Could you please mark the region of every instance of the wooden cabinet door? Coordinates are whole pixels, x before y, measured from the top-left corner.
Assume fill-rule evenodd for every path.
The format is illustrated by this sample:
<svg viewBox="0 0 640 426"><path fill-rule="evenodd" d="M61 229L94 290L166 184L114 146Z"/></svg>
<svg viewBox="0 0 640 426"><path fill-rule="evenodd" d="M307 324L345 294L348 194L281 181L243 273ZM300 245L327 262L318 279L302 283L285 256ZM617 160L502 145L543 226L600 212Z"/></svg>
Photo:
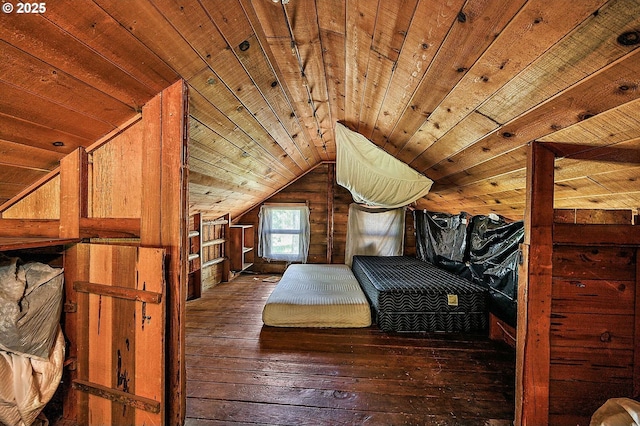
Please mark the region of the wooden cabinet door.
<svg viewBox="0 0 640 426"><path fill-rule="evenodd" d="M74 258L72 274L74 281L66 285L72 285L77 297L77 319L76 330L77 352L77 372L73 384L77 399L77 423L86 425L164 425L165 363L164 353L165 335L165 288L164 249L113 245L79 244L75 248Z"/></svg>

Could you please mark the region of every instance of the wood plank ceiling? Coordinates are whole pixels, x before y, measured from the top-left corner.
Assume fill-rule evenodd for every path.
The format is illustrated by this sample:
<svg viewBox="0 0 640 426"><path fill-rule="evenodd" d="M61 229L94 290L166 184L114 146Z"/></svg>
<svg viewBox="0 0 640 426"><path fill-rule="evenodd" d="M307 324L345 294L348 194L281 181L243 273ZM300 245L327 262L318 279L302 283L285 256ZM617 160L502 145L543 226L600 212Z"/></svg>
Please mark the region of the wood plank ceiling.
<svg viewBox="0 0 640 426"><path fill-rule="evenodd" d="M145 102L180 77L190 86L190 208L212 217L231 211L233 218L324 161L335 160L334 125L339 120L436 182L430 194L417 203L421 209L478 214L495 212L513 219L523 218L526 145L535 140L588 145L593 149L557 160L556 207L638 209L640 202L640 0L290 0L286 5L270 0L188 0L88 1L58 0L46 3L46 12L34 14L1 13L0 27L0 203L6 201L56 167L61 157L79 146L87 146L137 115Z"/></svg>

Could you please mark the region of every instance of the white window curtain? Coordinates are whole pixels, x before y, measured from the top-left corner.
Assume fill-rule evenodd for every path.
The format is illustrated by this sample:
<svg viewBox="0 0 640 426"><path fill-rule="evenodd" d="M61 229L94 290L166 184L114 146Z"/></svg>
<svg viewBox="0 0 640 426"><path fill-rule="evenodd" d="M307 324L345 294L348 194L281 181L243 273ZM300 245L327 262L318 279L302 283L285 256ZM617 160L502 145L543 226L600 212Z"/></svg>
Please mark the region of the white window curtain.
<svg viewBox="0 0 640 426"><path fill-rule="evenodd" d="M404 240L405 208L388 209L380 208L371 208L355 204L351 204L349 208L347 231L347 238L345 254L345 263L351 267L353 255L398 256L403 254Z"/></svg>
<svg viewBox="0 0 640 426"><path fill-rule="evenodd" d="M275 204L271 205L266 204L261 207L259 214L259 228L258 255L268 261L307 262L310 236L309 209L306 205L279 205Z"/></svg>

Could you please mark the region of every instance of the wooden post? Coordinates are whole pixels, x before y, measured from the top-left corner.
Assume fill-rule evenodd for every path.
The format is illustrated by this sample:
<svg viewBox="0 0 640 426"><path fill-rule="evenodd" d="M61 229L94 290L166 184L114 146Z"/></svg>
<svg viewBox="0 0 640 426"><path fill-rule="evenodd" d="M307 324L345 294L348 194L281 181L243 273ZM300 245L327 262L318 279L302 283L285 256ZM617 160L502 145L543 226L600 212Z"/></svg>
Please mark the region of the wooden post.
<svg viewBox="0 0 640 426"><path fill-rule="evenodd" d="M334 214L334 204L335 170L335 163L328 163L327 180L327 240L326 263L331 264L333 255L333 244L334 224L333 220Z"/></svg>
<svg viewBox="0 0 640 426"><path fill-rule="evenodd" d="M167 306L166 391L165 396L167 425L183 425L186 412L186 383L184 361L184 352L186 285L188 277L188 193L187 144L188 108L187 87L184 81L180 80L162 92L143 107L144 135L144 147L143 174L145 181L143 186L141 228L141 242L142 246L161 247L166 248L167 260Z"/></svg>
<svg viewBox="0 0 640 426"><path fill-rule="evenodd" d="M88 196L88 170L87 166L88 162L86 151L80 147L60 160L60 221L59 234L60 238L80 238L80 218L87 218Z"/></svg>
<svg viewBox="0 0 640 426"><path fill-rule="evenodd" d="M62 389L63 399L63 412L64 418L75 424L82 424L81 420L86 418L87 402L87 395L83 393L76 393L72 388L72 382L77 378L78 369L86 371L87 366L78 364L78 333L86 333L88 326L87 322L79 323L77 309L79 297L89 297L85 295L78 295L70 283L89 279L88 245L73 245L65 251L64 260L65 276L64 333L68 343L66 358L70 363L63 371ZM79 348L85 352L88 348Z"/></svg>
<svg viewBox="0 0 640 426"><path fill-rule="evenodd" d="M640 398L640 249L636 249L636 265L635 288L635 310L634 333L634 341L633 374L633 398Z"/></svg>
<svg viewBox="0 0 640 426"><path fill-rule="evenodd" d="M548 424L549 414L550 329L553 243L552 245L554 182L554 166L555 154L540 144L533 142L529 148L527 167L527 184L523 257L525 263L519 271L524 272L519 281L517 336L516 403L516 425L528 426Z"/></svg>

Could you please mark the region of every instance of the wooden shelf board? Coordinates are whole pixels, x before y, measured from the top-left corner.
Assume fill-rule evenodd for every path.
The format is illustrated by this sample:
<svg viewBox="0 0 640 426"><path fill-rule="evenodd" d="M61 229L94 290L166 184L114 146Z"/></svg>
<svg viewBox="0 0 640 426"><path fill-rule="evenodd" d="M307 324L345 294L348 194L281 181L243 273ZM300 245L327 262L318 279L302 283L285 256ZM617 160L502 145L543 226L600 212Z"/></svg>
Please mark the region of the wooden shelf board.
<svg viewBox="0 0 640 426"><path fill-rule="evenodd" d="M189 254L188 259L188 261L192 261L199 258L199 254L197 253L191 253L193 254Z"/></svg>
<svg viewBox="0 0 640 426"><path fill-rule="evenodd" d="M225 259L224 257L220 257L218 258L212 259L204 263L201 268L203 268L215 265L216 264L222 263Z"/></svg>
<svg viewBox="0 0 640 426"><path fill-rule="evenodd" d="M189 234L188 237L191 238L196 237L200 235L199 231L195 230L191 230L190 232L189 230Z"/></svg>
<svg viewBox="0 0 640 426"><path fill-rule="evenodd" d="M216 239L208 241L203 242L202 245L204 247L212 246L214 245L218 245L222 244L226 242L226 239L222 238L218 239Z"/></svg>
<svg viewBox="0 0 640 426"><path fill-rule="evenodd" d="M253 227L253 225L251 224L233 224L235 225L230 225L230 227L235 228L240 228L245 229Z"/></svg>
<svg viewBox="0 0 640 426"><path fill-rule="evenodd" d="M204 225L214 226L217 225L224 225L228 224L228 220L224 219L217 219L219 220L208 221L204 221L203 224Z"/></svg>
<svg viewBox="0 0 640 426"><path fill-rule="evenodd" d="M47 247L69 244L80 242L80 239L70 238L63 239L59 238L29 237L0 237L0 251L18 250L23 249Z"/></svg>

